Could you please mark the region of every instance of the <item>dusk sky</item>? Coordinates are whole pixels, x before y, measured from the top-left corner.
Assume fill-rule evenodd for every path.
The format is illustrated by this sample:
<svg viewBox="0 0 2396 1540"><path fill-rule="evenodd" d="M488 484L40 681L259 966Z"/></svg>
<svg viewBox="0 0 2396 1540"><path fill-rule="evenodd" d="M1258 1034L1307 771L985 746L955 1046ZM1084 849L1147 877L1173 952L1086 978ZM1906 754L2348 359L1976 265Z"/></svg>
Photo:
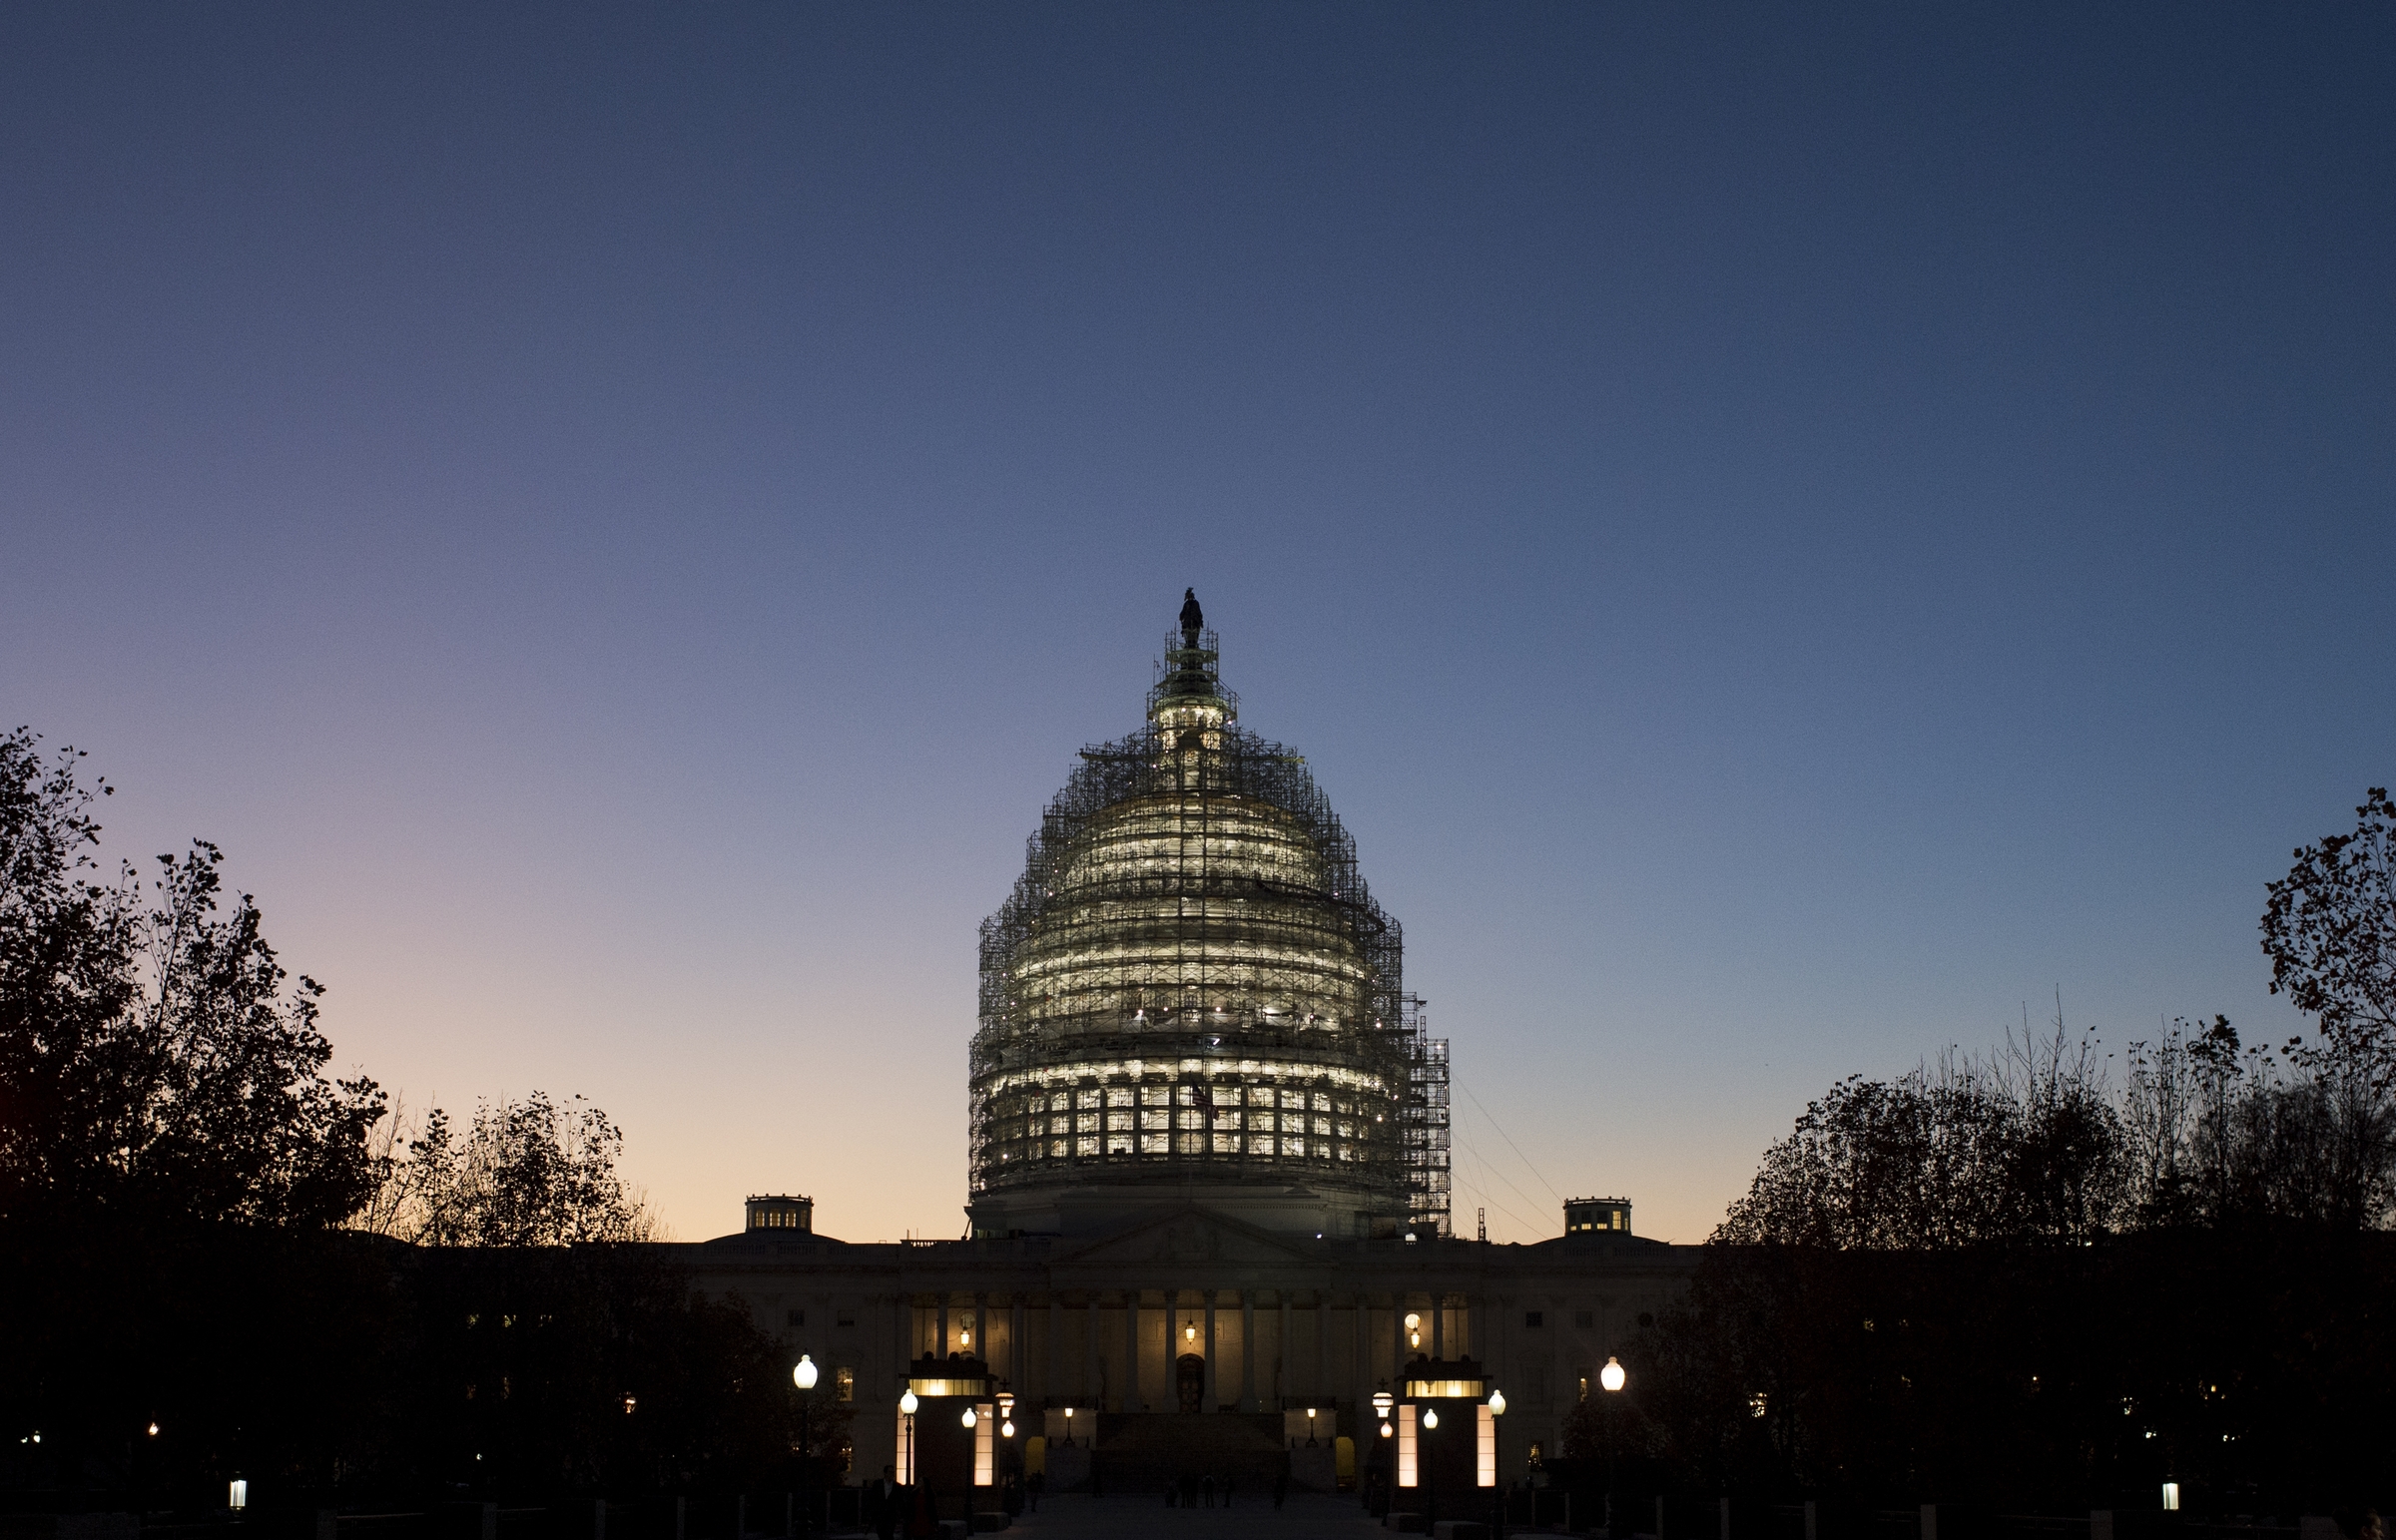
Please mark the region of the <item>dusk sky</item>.
<svg viewBox="0 0 2396 1540"><path fill-rule="evenodd" d="M1812 1094L2064 1015L2115 1053L2171 1016L2224 1012L2253 1038L2295 1033L2257 942L2265 884L2396 770L2396 11L2384 6L700 5L72 5L0 10L0 716L82 749L114 783L104 854L134 858L211 837L291 966L324 980L335 1055L420 1106L535 1090L590 1096L625 1127L628 1171L683 1240L736 1230L747 1192L812 1193L821 1231L858 1240L960 1233L976 938L1080 745L1130 732L1185 585L1203 600L1246 726L1302 752L1349 827L1456 1068L1458 1230L1528 1241L1560 1232L1556 1195L1627 1194L1643 1234L1700 1241Z"/></svg>

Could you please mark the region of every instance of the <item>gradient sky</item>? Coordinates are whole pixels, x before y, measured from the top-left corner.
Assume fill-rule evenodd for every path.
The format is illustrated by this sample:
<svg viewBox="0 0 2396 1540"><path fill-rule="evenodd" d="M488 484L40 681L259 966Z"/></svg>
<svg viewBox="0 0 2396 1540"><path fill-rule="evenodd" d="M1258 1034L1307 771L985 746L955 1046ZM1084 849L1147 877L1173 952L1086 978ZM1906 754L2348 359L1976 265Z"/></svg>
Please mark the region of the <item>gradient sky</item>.
<svg viewBox="0 0 2396 1540"><path fill-rule="evenodd" d="M2395 770L2396 12L2385 6L17 6L0 11L0 715L86 749L111 779L110 854L217 839L291 965L324 979L336 1052L419 1105L536 1088L590 1095L626 1127L629 1171L686 1240L736 1229L745 1192L812 1192L823 1231L860 1240L959 1233L976 936L1079 745L1130 731L1184 585L1197 586L1249 727L1301 750L1351 828L1457 1068L1459 1229L1525 1241L1559 1231L1554 1190L1629 1194L1643 1233L1700 1240L1810 1094L2064 1012L2114 1049L2179 1013L2292 1032L2256 943L2264 883Z"/></svg>

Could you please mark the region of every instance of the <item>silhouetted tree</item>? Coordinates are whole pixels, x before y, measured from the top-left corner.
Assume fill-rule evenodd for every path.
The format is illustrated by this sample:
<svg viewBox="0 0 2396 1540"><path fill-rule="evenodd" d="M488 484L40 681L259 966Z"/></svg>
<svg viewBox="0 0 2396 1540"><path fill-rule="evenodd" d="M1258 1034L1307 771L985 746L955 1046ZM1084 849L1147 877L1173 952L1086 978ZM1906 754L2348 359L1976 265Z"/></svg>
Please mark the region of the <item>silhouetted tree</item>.
<svg viewBox="0 0 2396 1540"><path fill-rule="evenodd" d="M148 883L126 866L114 881L101 881L91 854L101 832L71 751L45 764L28 729L0 738L0 1216L47 1204L89 1216L101 1209L302 1227L334 1225L359 1206L372 1182L364 1135L382 1112L382 1095L369 1079L327 1080L330 1048L317 1023L320 986L303 976L292 982L262 934L260 911L246 893L222 910L221 851L200 840L184 856L164 855Z"/></svg>

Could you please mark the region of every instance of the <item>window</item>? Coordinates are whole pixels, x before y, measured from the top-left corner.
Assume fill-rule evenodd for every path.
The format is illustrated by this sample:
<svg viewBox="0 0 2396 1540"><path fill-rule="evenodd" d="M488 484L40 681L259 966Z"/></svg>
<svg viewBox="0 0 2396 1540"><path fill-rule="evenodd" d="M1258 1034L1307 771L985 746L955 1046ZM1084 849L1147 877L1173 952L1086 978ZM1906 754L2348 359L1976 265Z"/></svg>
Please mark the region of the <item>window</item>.
<svg viewBox="0 0 2396 1540"><path fill-rule="evenodd" d="M855 1316L852 1310L843 1309L836 1312L836 1326L844 1328L855 1327Z"/></svg>
<svg viewBox="0 0 2396 1540"><path fill-rule="evenodd" d="M1238 1134L1213 1134L1213 1153L1220 1155L1237 1155L1240 1149L1240 1139Z"/></svg>
<svg viewBox="0 0 2396 1540"><path fill-rule="evenodd" d="M1161 1107L1169 1105L1172 1097L1172 1088L1168 1086L1142 1086L1139 1095L1140 1104L1145 1107Z"/></svg>
<svg viewBox="0 0 2396 1540"><path fill-rule="evenodd" d="M1263 1086L1253 1086L1248 1088L1247 1101L1250 1106L1272 1107L1275 1101L1273 1088Z"/></svg>
<svg viewBox="0 0 2396 1540"><path fill-rule="evenodd" d="M1175 1135L1176 1154L1192 1156L1206 1154L1207 1135L1201 1133L1190 1133L1186 1132Z"/></svg>
<svg viewBox="0 0 2396 1540"><path fill-rule="evenodd" d="M847 1367L836 1367L835 1372L835 1387L837 1400L841 1402L852 1402L855 1398L855 1380L854 1371Z"/></svg>
<svg viewBox="0 0 2396 1540"><path fill-rule="evenodd" d="M1274 1141L1270 1137L1251 1135L1248 1140L1248 1154L1255 1156L1269 1156L1273 1153Z"/></svg>
<svg viewBox="0 0 2396 1540"><path fill-rule="evenodd" d="M786 1324L790 1327L803 1327L806 1323L806 1311L802 1308L793 1308L786 1311Z"/></svg>
<svg viewBox="0 0 2396 1540"><path fill-rule="evenodd" d="M1139 1135L1139 1153L1143 1155L1163 1155L1169 1153L1169 1135L1165 1133L1154 1133L1144 1132Z"/></svg>
<svg viewBox="0 0 2396 1540"><path fill-rule="evenodd" d="M1128 1110L1110 1111L1106 1113L1106 1130L1111 1133L1127 1133L1132 1131L1135 1114Z"/></svg>
<svg viewBox="0 0 2396 1540"><path fill-rule="evenodd" d="M1074 1092L1074 1105L1077 1110L1095 1109L1100 1106L1100 1092L1095 1089L1083 1089Z"/></svg>
<svg viewBox="0 0 2396 1540"><path fill-rule="evenodd" d="M1093 1112L1075 1114L1075 1130L1080 1133L1093 1133L1099 1130L1100 1114Z"/></svg>
<svg viewBox="0 0 2396 1540"><path fill-rule="evenodd" d="M1144 1108L1139 1112L1139 1126L1144 1131L1161 1131L1169 1128L1171 1115L1170 1110L1159 1108L1154 1109Z"/></svg>
<svg viewBox="0 0 2396 1540"><path fill-rule="evenodd" d="M1578 1329L1590 1329L1593 1325L1593 1310L1582 1309L1575 1312L1575 1324Z"/></svg>
<svg viewBox="0 0 2396 1540"><path fill-rule="evenodd" d="M1094 1134L1076 1135L1075 1144L1075 1156L1080 1157L1098 1156L1100 1140Z"/></svg>
<svg viewBox="0 0 2396 1540"><path fill-rule="evenodd" d="M1110 1108L1127 1108L1134 1105L1135 1094L1133 1088L1127 1086L1107 1087L1106 1094L1106 1106Z"/></svg>
<svg viewBox="0 0 2396 1540"><path fill-rule="evenodd" d="M1543 1311L1525 1311L1524 1324L1525 1328L1535 1329L1543 1327Z"/></svg>

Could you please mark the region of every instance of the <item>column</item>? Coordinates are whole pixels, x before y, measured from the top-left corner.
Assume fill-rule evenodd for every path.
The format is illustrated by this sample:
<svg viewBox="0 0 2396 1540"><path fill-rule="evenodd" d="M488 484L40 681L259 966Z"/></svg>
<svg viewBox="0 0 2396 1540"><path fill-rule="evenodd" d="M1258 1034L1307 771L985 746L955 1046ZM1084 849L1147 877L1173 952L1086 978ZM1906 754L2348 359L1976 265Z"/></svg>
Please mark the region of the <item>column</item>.
<svg viewBox="0 0 2396 1540"><path fill-rule="evenodd" d="M1330 1296L1327 1290L1317 1289L1314 1318L1316 1322L1314 1381L1308 1393L1319 1398L1332 1394L1328 1368L1327 1338L1331 1327Z"/></svg>
<svg viewBox="0 0 2396 1540"><path fill-rule="evenodd" d="M1205 1364L1201 1411L1212 1413L1217 1409L1219 1393L1216 1367L1217 1345L1216 1290L1204 1290L1204 1350Z"/></svg>
<svg viewBox="0 0 2396 1540"><path fill-rule="evenodd" d="M1091 1289L1087 1297L1087 1325L1081 1375L1081 1399L1094 1410L1100 1404L1099 1349L1101 1340L1102 1306L1099 1290Z"/></svg>
<svg viewBox="0 0 2396 1540"><path fill-rule="evenodd" d="M1140 1290L1135 1287L1125 1290L1126 1342L1125 1388L1121 1410L1136 1411L1141 1407L1138 1355L1138 1320L1140 1309Z"/></svg>
<svg viewBox="0 0 2396 1540"><path fill-rule="evenodd" d="M1279 1301L1279 1338L1276 1357L1282 1369L1277 1377L1277 1395L1287 1396L1293 1393L1292 1382L1297 1378L1295 1358L1292 1348L1292 1304L1290 1290L1285 1287L1277 1290Z"/></svg>
<svg viewBox="0 0 2396 1540"><path fill-rule="evenodd" d="M944 1358L949 1349L948 1295L944 1289L937 1295L937 1340L932 1352L932 1356Z"/></svg>
<svg viewBox="0 0 2396 1540"><path fill-rule="evenodd" d="M1040 1389L1040 1404L1059 1394L1058 1357L1062 1332L1063 1307L1060 1294L1052 1288L1049 1294L1048 1323L1043 1380Z"/></svg>
<svg viewBox="0 0 2396 1540"><path fill-rule="evenodd" d="M983 1292L976 1292L972 1295L974 1344L971 1356L975 1356L994 1367L987 1330L987 1295Z"/></svg>
<svg viewBox="0 0 2396 1540"><path fill-rule="evenodd" d="M1445 1348L1445 1319L1448 1295L1443 1291L1436 1291L1432 1296L1432 1357L1443 1360L1447 1355Z"/></svg>
<svg viewBox="0 0 2396 1540"><path fill-rule="evenodd" d="M1011 1368L1009 1388L1024 1387L1018 1394L1026 1394L1028 1389L1027 1368L1024 1335L1025 1308L1021 1293L1011 1293L1009 1297L1010 1305L1010 1358Z"/></svg>
<svg viewBox="0 0 2396 1540"><path fill-rule="evenodd" d="M1395 1355L1391 1389L1394 1394L1403 1397L1404 1368L1411 1351L1405 1317L1409 1309L1407 1293L1401 1290L1393 1293L1393 1322Z"/></svg>
<svg viewBox="0 0 2396 1540"><path fill-rule="evenodd" d="M1177 1358L1181 1351L1179 1304L1181 1290L1164 1289L1164 1322L1162 1367L1163 1383L1159 1405L1167 1410L1178 1410L1178 1396L1179 1374Z"/></svg>
<svg viewBox="0 0 2396 1540"><path fill-rule="evenodd" d="M1356 1387L1357 1405L1360 1409L1369 1405L1373 1387L1368 1343L1369 1337L1369 1308L1366 1295L1360 1291L1354 1295L1352 1327L1353 1376ZM1358 1448L1360 1460L1365 1446L1360 1435ZM1360 1410L1358 1420L1361 1429L1364 1422L1364 1413Z"/></svg>
<svg viewBox="0 0 2396 1540"><path fill-rule="evenodd" d="M1254 1290L1245 1288L1240 1291L1243 1321L1243 1350L1241 1410L1246 1413L1258 1410L1256 1390L1255 1313Z"/></svg>

